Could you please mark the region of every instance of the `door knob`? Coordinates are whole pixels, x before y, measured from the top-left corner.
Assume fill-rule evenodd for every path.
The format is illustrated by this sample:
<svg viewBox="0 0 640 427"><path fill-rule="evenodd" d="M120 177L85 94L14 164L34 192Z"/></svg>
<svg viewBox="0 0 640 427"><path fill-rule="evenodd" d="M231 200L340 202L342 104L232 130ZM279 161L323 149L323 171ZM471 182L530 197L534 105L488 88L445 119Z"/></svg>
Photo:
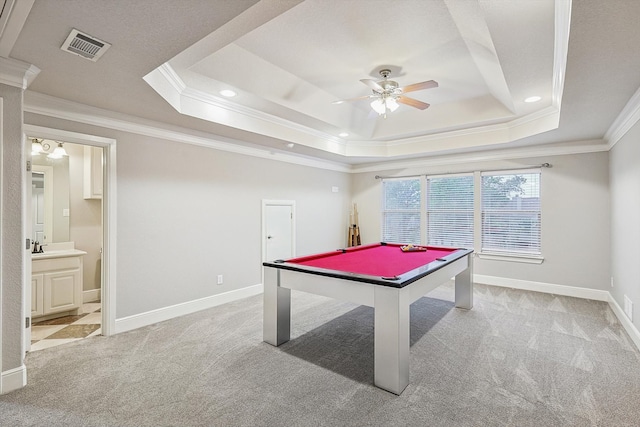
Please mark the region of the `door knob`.
<svg viewBox="0 0 640 427"><path fill-rule="evenodd" d="M266 239L271 239L274 237L270 235L266 237L268 238Z"/></svg>

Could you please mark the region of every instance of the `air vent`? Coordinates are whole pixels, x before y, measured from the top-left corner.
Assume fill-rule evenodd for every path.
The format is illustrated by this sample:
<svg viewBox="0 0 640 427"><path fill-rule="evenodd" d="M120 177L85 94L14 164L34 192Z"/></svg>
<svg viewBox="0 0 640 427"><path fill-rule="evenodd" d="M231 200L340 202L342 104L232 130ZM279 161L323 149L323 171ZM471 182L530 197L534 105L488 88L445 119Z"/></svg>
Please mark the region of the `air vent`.
<svg viewBox="0 0 640 427"><path fill-rule="evenodd" d="M98 60L111 45L87 34L81 32L75 29L73 29L61 47L61 49L70 53L77 55L95 62Z"/></svg>

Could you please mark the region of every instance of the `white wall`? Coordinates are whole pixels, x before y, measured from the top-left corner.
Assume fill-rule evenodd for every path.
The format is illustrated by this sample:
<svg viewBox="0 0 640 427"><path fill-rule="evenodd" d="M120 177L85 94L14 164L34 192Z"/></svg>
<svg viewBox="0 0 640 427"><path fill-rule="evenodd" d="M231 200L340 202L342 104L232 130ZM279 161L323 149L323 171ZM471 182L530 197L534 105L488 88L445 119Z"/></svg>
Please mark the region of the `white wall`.
<svg viewBox="0 0 640 427"><path fill-rule="evenodd" d="M297 216L297 253L303 254L332 249L345 245L350 196L349 179L347 174L322 170L225 152L185 144L122 134L117 137L118 150L118 241L117 314L118 318L261 283L261 199L295 200ZM216 277L221 273L224 277L224 285L216 285ZM338 186L342 191L332 194L331 186Z"/></svg>
<svg viewBox="0 0 640 427"><path fill-rule="evenodd" d="M633 324L640 330L640 248L638 244L640 240L640 123L636 123L621 140L616 143L610 152L611 210L611 255L612 275L614 279L614 288L610 290L613 297L620 307L624 308L624 295L628 296L634 304L634 313Z"/></svg>
<svg viewBox="0 0 640 427"><path fill-rule="evenodd" d="M68 160L69 166L69 180L68 185L70 214L69 218L69 241L75 242L75 247L88 253L83 258L83 290L99 289L101 284L100 276L101 272L102 225L102 204L100 199L84 199L84 146L75 144L64 143L65 148L69 156Z"/></svg>
<svg viewBox="0 0 640 427"><path fill-rule="evenodd" d="M609 290L610 261L603 253L610 244L608 196L608 152L597 153L527 158L509 161L471 162L434 166L431 159L425 167L415 166L415 160L412 167L355 174L353 178L353 197L360 211L361 233L365 242L374 242L380 239L381 181L374 178L375 175L388 176L398 176L420 174L439 174L453 172L510 168L517 169L547 162L552 164L552 168L543 168L541 181L542 225L542 251L545 258L541 265L482 259L475 258L474 274L602 290Z"/></svg>
<svg viewBox="0 0 640 427"><path fill-rule="evenodd" d="M116 139L117 143L117 238L116 319L127 317L261 283L261 199L295 200L297 217L296 249L299 255L335 249L346 245L350 196L350 178L349 174L226 152L188 144L70 122L33 114L25 114L25 123ZM215 285L218 273L224 275L224 285ZM331 191L332 185L340 188L338 194Z"/></svg>

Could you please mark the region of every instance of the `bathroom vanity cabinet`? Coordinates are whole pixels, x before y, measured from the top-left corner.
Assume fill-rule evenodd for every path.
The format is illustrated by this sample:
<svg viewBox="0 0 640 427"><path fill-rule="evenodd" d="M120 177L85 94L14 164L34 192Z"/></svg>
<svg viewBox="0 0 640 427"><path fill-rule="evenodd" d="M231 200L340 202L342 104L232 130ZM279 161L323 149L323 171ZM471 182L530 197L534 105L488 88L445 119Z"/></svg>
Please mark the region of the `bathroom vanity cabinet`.
<svg viewBox="0 0 640 427"><path fill-rule="evenodd" d="M83 257L87 252L74 249L69 250L55 251L32 255L31 309L31 316L40 320L44 320L59 317L65 315L73 315L77 314L82 305L83 277Z"/></svg>

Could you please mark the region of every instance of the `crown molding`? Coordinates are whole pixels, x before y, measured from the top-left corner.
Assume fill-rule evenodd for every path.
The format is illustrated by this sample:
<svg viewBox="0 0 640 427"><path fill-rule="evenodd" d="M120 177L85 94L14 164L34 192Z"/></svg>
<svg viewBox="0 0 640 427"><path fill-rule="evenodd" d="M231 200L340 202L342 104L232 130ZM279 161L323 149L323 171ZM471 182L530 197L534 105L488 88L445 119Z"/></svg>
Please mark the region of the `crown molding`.
<svg viewBox="0 0 640 427"><path fill-rule="evenodd" d="M533 147L519 148L510 148L499 150L486 151L447 155L442 155L425 158L415 159L411 159L380 163L361 165L354 165L352 168L352 173L358 173L377 172L391 170L414 168L422 168L432 166L463 165L481 162L507 160L513 160L525 158L542 157L591 153L598 152L608 151L610 147L602 140L591 140L587 141L581 141L581 145L569 146L556 146L542 145Z"/></svg>
<svg viewBox="0 0 640 427"><path fill-rule="evenodd" d="M640 87L630 99L623 109L611 125L605 134L604 138L608 143L610 150L640 119Z"/></svg>
<svg viewBox="0 0 640 427"><path fill-rule="evenodd" d="M24 111L45 116L146 136L210 148L223 151L322 169L348 173L352 171L350 165L336 162L293 155L276 151L267 148L263 149L236 144L234 140L217 136L203 136L195 135L187 129L177 128L168 129L162 124L69 101L35 92L25 92Z"/></svg>
<svg viewBox="0 0 640 427"><path fill-rule="evenodd" d="M608 151L610 147L601 140L581 141L580 145L551 146L547 145L522 148L508 148L500 150L484 151L450 155L443 155L395 161L384 160L380 163L359 165L352 165L305 157L264 149L239 145L232 140L219 137L211 137L195 135L188 130L179 128L168 129L159 123L153 122L76 103L47 95L26 91L23 111L46 116L151 137L195 145L218 150L316 168L346 173L363 173L406 168L464 164L474 162L505 160L534 157L540 157Z"/></svg>
<svg viewBox="0 0 640 427"><path fill-rule="evenodd" d="M0 84L4 84L25 90L36 77L39 73L40 69L34 65L10 58L0 57Z"/></svg>

